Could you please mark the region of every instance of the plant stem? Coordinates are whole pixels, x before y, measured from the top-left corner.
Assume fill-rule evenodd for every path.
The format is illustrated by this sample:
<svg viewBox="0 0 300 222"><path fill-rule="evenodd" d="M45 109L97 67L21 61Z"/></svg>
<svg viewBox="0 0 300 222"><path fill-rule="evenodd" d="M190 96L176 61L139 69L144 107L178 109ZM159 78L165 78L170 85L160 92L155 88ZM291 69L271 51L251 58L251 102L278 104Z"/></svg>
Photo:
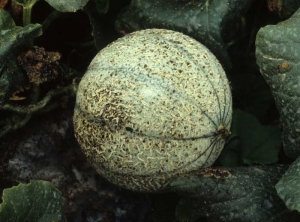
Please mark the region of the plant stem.
<svg viewBox="0 0 300 222"><path fill-rule="evenodd" d="M43 32L45 32L52 23L52 22L60 17L63 13L56 10L54 10L46 19L43 23L42 25L43 27Z"/></svg>
<svg viewBox="0 0 300 222"><path fill-rule="evenodd" d="M42 109L47 105L48 105L51 100L55 97L63 94L70 93L70 95L74 96L76 93L77 89L77 85L76 83L72 83L72 84L63 88L58 89L54 89L47 93L47 95L40 101L35 104L33 104L26 106L21 106L8 104L4 104L1 109L3 110L15 112L21 114L31 114L39 112Z"/></svg>
<svg viewBox="0 0 300 222"><path fill-rule="evenodd" d="M31 15L32 5L28 5L30 6L23 7L23 27L24 27L30 24L31 22Z"/></svg>

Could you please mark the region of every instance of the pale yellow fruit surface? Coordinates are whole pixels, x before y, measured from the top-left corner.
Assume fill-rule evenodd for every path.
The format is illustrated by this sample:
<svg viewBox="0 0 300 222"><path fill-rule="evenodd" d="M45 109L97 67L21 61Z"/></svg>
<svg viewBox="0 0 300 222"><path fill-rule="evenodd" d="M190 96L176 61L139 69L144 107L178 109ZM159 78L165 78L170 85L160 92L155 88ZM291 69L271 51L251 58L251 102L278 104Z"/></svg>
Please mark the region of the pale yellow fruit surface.
<svg viewBox="0 0 300 222"><path fill-rule="evenodd" d="M203 45L191 38L178 32L161 29L148 29L129 34L110 44L96 55L80 83L77 95L74 117L74 123L75 135L82 149L89 161L101 175L111 182L127 189L142 191L156 191L165 189L171 179L176 175L212 165L221 152L230 129L232 114L232 101L230 88L224 70L214 55Z"/></svg>

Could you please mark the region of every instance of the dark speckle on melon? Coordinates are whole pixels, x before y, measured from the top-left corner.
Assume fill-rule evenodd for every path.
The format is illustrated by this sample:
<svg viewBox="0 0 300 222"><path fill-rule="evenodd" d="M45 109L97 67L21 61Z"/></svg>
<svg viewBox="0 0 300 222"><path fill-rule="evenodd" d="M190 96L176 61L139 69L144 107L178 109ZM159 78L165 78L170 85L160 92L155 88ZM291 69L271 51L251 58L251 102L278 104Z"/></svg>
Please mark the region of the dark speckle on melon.
<svg viewBox="0 0 300 222"><path fill-rule="evenodd" d="M91 63L79 86L74 114L75 135L83 151L90 162L100 174L110 181L124 188L140 191L155 191L164 189L171 179L176 175L212 165L220 153L224 145L226 136L228 135L232 116L232 102L230 88L225 74L220 64L212 53L200 43L189 37L178 32L161 29L148 29L129 34L111 44L98 53Z"/></svg>

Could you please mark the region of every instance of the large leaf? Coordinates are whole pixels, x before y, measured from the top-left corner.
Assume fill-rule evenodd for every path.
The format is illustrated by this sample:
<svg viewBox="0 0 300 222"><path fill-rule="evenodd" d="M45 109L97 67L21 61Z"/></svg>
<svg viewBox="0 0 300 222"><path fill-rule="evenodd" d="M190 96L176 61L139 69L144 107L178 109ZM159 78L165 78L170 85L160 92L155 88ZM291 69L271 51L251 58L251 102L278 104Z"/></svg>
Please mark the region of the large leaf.
<svg viewBox="0 0 300 222"><path fill-rule="evenodd" d="M233 119L231 129L231 134L219 158L219 160L223 166L235 166L247 164L248 165L252 165L257 163L261 164L265 164L276 163L278 160L278 155L280 148L281 150L282 142L280 135L280 131L279 127L269 126L264 126L260 124L256 118L252 115L240 110L234 110L233 115Z"/></svg>
<svg viewBox="0 0 300 222"><path fill-rule="evenodd" d="M60 191L55 188L52 184L46 181L31 181L28 185L20 184L11 188L4 190L2 198L3 202L0 206L0 215L1 221L12 222L37 222L64 221L64 211L63 213L64 200L62 196Z"/></svg>
<svg viewBox="0 0 300 222"><path fill-rule="evenodd" d="M98 51L99 50L100 50L115 39L117 38L115 35L115 30L111 29L111 27L107 25L107 18L105 17L105 13L107 12L109 5L109 1L107 0L95 0L93 1L89 1L87 5L84 8L84 12L88 15L93 31L92 33L94 38L94 43Z"/></svg>
<svg viewBox="0 0 300 222"><path fill-rule="evenodd" d="M14 25L13 19L10 16L8 12L2 9L0 9L0 60L0 65L5 60L7 55L17 52L18 52L23 48L31 44L32 40L36 37L42 34L42 26L39 24L31 24L27 26L23 27L19 27Z"/></svg>
<svg viewBox="0 0 300 222"><path fill-rule="evenodd" d="M236 31L238 26L238 21L240 18L246 11L252 2L251 0L224 0L220 1L198 0L199 1L183 0L178 1L170 0L136 0L131 2L130 7L121 14L116 24L116 28L121 32L128 32L148 28L164 28L182 32L196 39L209 48L225 66L229 66L230 62L225 48L224 39L228 40L232 38Z"/></svg>
<svg viewBox="0 0 300 222"><path fill-rule="evenodd" d="M61 12L74 12L80 9L84 9L83 8L86 4L89 1L87 0L46 0L52 7Z"/></svg>
<svg viewBox="0 0 300 222"><path fill-rule="evenodd" d="M184 195L177 209L176 216L181 221L200 221L199 218L206 218L208 222L231 222L235 221L252 222L273 221L271 222L294 221L300 221L300 214L297 212L292 212L287 209L284 203L277 194L274 186L287 168L284 166L263 166L259 167L218 168L197 171L202 175L187 175L174 179L170 185L172 190Z"/></svg>
<svg viewBox="0 0 300 222"><path fill-rule="evenodd" d="M287 206L290 210L298 210L300 213L300 170L299 172L300 166L300 157L292 164L284 175L276 185L276 189L279 195L284 201Z"/></svg>
<svg viewBox="0 0 300 222"><path fill-rule="evenodd" d="M285 153L292 158L296 158L300 156L300 92L299 88L300 82L300 44L299 40L300 36L300 8L291 18L276 25L270 25L260 29L257 35L256 44L256 52L257 62L264 77L271 89L276 102L277 107L280 113L283 126L283 131L282 135Z"/></svg>
<svg viewBox="0 0 300 222"><path fill-rule="evenodd" d="M13 20L8 12L2 9L0 9L0 24L1 30L0 28L1 32L0 33L1 37L8 31L16 26L15 25L15 24Z"/></svg>
<svg viewBox="0 0 300 222"><path fill-rule="evenodd" d="M0 9L0 107L4 100L9 96L22 85L27 81L26 77L18 66L17 61L17 56L22 50L26 49L31 46L33 39L42 34L42 26L39 24L31 24L27 26L23 27L19 27L15 25L12 19L7 11Z"/></svg>

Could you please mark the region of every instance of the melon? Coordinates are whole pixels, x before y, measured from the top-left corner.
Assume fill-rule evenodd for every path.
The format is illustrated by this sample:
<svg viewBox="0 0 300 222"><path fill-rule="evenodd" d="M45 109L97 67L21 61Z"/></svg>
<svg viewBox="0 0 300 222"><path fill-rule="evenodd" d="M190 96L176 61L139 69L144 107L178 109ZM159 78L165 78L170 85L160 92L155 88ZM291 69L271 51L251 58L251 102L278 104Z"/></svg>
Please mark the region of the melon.
<svg viewBox="0 0 300 222"><path fill-rule="evenodd" d="M163 29L147 29L128 34L112 43L99 52L92 61L79 85L73 119L75 135L83 152L89 161L98 172L109 181L121 187L132 190L149 192L165 190L172 179L179 175L212 165L219 155L224 146L226 138L229 134L232 116L232 100L230 88L226 75L221 65L214 55L204 46L195 40L181 33Z"/></svg>

